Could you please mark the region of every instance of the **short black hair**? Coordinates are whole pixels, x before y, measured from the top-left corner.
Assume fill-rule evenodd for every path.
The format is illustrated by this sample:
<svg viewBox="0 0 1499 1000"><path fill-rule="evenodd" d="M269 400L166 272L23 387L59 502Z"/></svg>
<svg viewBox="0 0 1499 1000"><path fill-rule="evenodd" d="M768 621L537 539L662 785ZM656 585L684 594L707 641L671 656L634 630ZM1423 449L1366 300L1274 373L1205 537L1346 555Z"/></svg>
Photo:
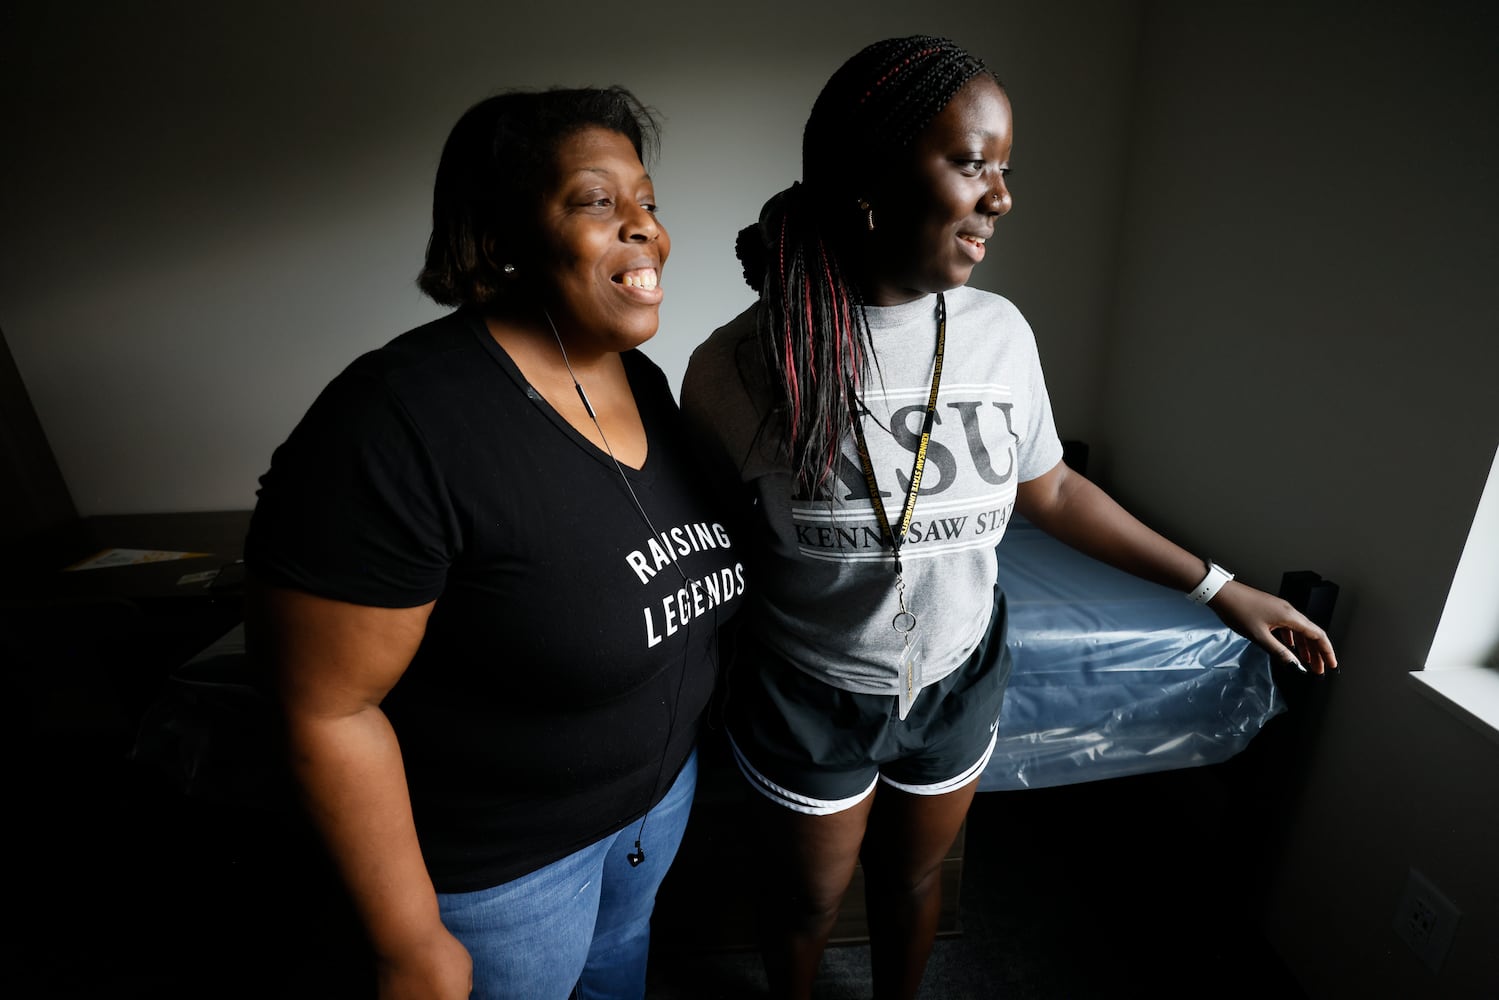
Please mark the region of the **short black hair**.
<svg viewBox="0 0 1499 1000"><path fill-rule="evenodd" d="M469 108L453 127L444 145L434 184L431 234L418 284L424 293L442 306L491 306L503 297L506 284L503 268L506 263L524 266L524 261L502 259L513 246L532 234L532 213L551 178L557 148L566 137L586 128L601 127L627 136L643 164L656 153L660 129L655 115L624 87L518 90L490 97Z"/></svg>

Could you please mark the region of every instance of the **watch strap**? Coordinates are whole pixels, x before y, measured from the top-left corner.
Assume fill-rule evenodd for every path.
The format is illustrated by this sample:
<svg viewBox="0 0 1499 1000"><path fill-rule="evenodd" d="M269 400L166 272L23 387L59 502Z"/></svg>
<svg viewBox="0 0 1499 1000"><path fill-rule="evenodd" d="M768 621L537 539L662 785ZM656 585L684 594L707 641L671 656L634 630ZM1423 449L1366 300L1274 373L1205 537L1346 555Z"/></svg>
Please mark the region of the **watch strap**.
<svg viewBox="0 0 1499 1000"><path fill-rule="evenodd" d="M1208 570L1206 575L1197 586L1185 594L1186 598L1196 604L1206 604L1218 593L1225 584L1234 578L1234 574L1208 559Z"/></svg>

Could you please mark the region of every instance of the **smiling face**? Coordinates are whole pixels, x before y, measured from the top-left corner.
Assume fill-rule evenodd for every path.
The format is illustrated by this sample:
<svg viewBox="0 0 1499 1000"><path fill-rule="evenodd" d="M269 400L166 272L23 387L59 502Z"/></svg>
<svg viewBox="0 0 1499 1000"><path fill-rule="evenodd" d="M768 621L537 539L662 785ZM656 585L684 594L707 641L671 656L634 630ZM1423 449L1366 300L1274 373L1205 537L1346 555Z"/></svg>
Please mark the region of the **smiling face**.
<svg viewBox="0 0 1499 1000"><path fill-rule="evenodd" d="M610 129L590 126L565 137L557 146L551 183L543 193L539 216L542 247L537 259L543 280L538 290L561 334L580 348L587 344L603 351L622 351L639 345L655 334L659 325L660 275L670 249L670 238L657 219L653 185L628 137Z"/></svg>
<svg viewBox="0 0 1499 1000"><path fill-rule="evenodd" d="M974 266L985 257L985 242L993 233L996 220L1010 210L1012 200L1005 183L1012 147L1011 107L1003 91L992 77L983 73L966 84L919 135L904 166L868 200L873 204L876 229L868 234L869 252L867 259L870 301L877 305L891 305L967 284Z"/></svg>

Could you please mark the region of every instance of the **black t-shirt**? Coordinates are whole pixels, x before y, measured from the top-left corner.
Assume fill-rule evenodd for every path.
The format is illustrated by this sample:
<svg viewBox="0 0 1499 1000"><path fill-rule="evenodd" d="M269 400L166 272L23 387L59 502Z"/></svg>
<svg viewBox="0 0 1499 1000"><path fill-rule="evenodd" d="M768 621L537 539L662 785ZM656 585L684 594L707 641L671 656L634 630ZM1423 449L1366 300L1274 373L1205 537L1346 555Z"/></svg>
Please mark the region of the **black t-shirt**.
<svg viewBox="0 0 1499 1000"><path fill-rule="evenodd" d="M382 705L399 737L423 855L439 892L469 891L496 885L547 864L633 822L664 795L690 751L714 682L715 626L737 608L744 581L739 555L699 485L669 386L659 369L636 351L622 356L649 441L643 469L623 469L565 422L530 386L475 313L459 310L358 359L324 390L263 475L246 548L248 567L266 582L362 605L405 608L436 600L419 652ZM654 536L625 486L625 478L658 534Z"/></svg>

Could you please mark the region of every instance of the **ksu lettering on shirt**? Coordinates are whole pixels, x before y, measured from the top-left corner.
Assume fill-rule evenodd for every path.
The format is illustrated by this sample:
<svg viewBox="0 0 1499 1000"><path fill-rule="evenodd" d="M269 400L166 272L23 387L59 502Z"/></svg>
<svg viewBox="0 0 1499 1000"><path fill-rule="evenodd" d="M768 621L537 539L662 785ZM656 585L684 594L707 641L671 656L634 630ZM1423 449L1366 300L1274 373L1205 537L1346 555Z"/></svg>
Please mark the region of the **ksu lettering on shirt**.
<svg viewBox="0 0 1499 1000"><path fill-rule="evenodd" d="M951 517L913 518L902 549L903 558L914 558L983 545L996 545L1013 514L1014 501L973 515L965 514ZM814 558L825 558L843 561L888 558L888 554L882 556L880 530L873 518L852 524L835 522L817 524L805 523L802 512L798 511L795 529L799 552ZM848 513L844 518L857 518L858 514Z"/></svg>
<svg viewBox="0 0 1499 1000"><path fill-rule="evenodd" d="M1012 514L1016 492L1018 436L1014 429L1014 408L1009 387L1000 385L943 385L914 512L902 550L903 557L918 558L997 543ZM798 551L809 558L843 561L882 559L881 534L859 455L851 442L839 457L829 489L820 498L793 498L792 517ZM891 527L898 526L919 448L925 400L905 402L904 397L922 395L924 388L884 394L890 401L887 421L874 404L864 422L877 484Z"/></svg>
<svg viewBox="0 0 1499 1000"><path fill-rule="evenodd" d="M732 542L724 526L717 523L697 522L676 526L647 539L643 546L627 554L625 559L642 584L647 584L661 572L675 566L672 576L679 576L683 585L662 597L656 604L643 608L647 647L654 647L695 619L742 594L744 590L744 570L741 562L724 560L715 568L702 573L700 565L693 568L700 574L695 576L682 567L688 557L708 554L698 563L712 559L712 552L732 549Z"/></svg>
<svg viewBox="0 0 1499 1000"><path fill-rule="evenodd" d="M1007 399L944 400L934 414L934 424L919 498L945 493L959 485L962 473L976 477L976 482L992 487L1013 486L1018 438L1013 428L1013 404ZM901 500L910 484L911 464L919 448L924 404L911 404L893 410L888 421L889 439L897 447L881 449L875 444L882 435L877 430L870 434L871 447L876 453L876 474L882 498ZM793 501L819 500L868 501L869 495L860 459L849 442L834 469L836 498L825 493L819 497L793 496ZM877 460L883 456L895 460L883 469ZM961 387L1002 392L1004 387ZM882 429L888 425L877 417L874 422Z"/></svg>

